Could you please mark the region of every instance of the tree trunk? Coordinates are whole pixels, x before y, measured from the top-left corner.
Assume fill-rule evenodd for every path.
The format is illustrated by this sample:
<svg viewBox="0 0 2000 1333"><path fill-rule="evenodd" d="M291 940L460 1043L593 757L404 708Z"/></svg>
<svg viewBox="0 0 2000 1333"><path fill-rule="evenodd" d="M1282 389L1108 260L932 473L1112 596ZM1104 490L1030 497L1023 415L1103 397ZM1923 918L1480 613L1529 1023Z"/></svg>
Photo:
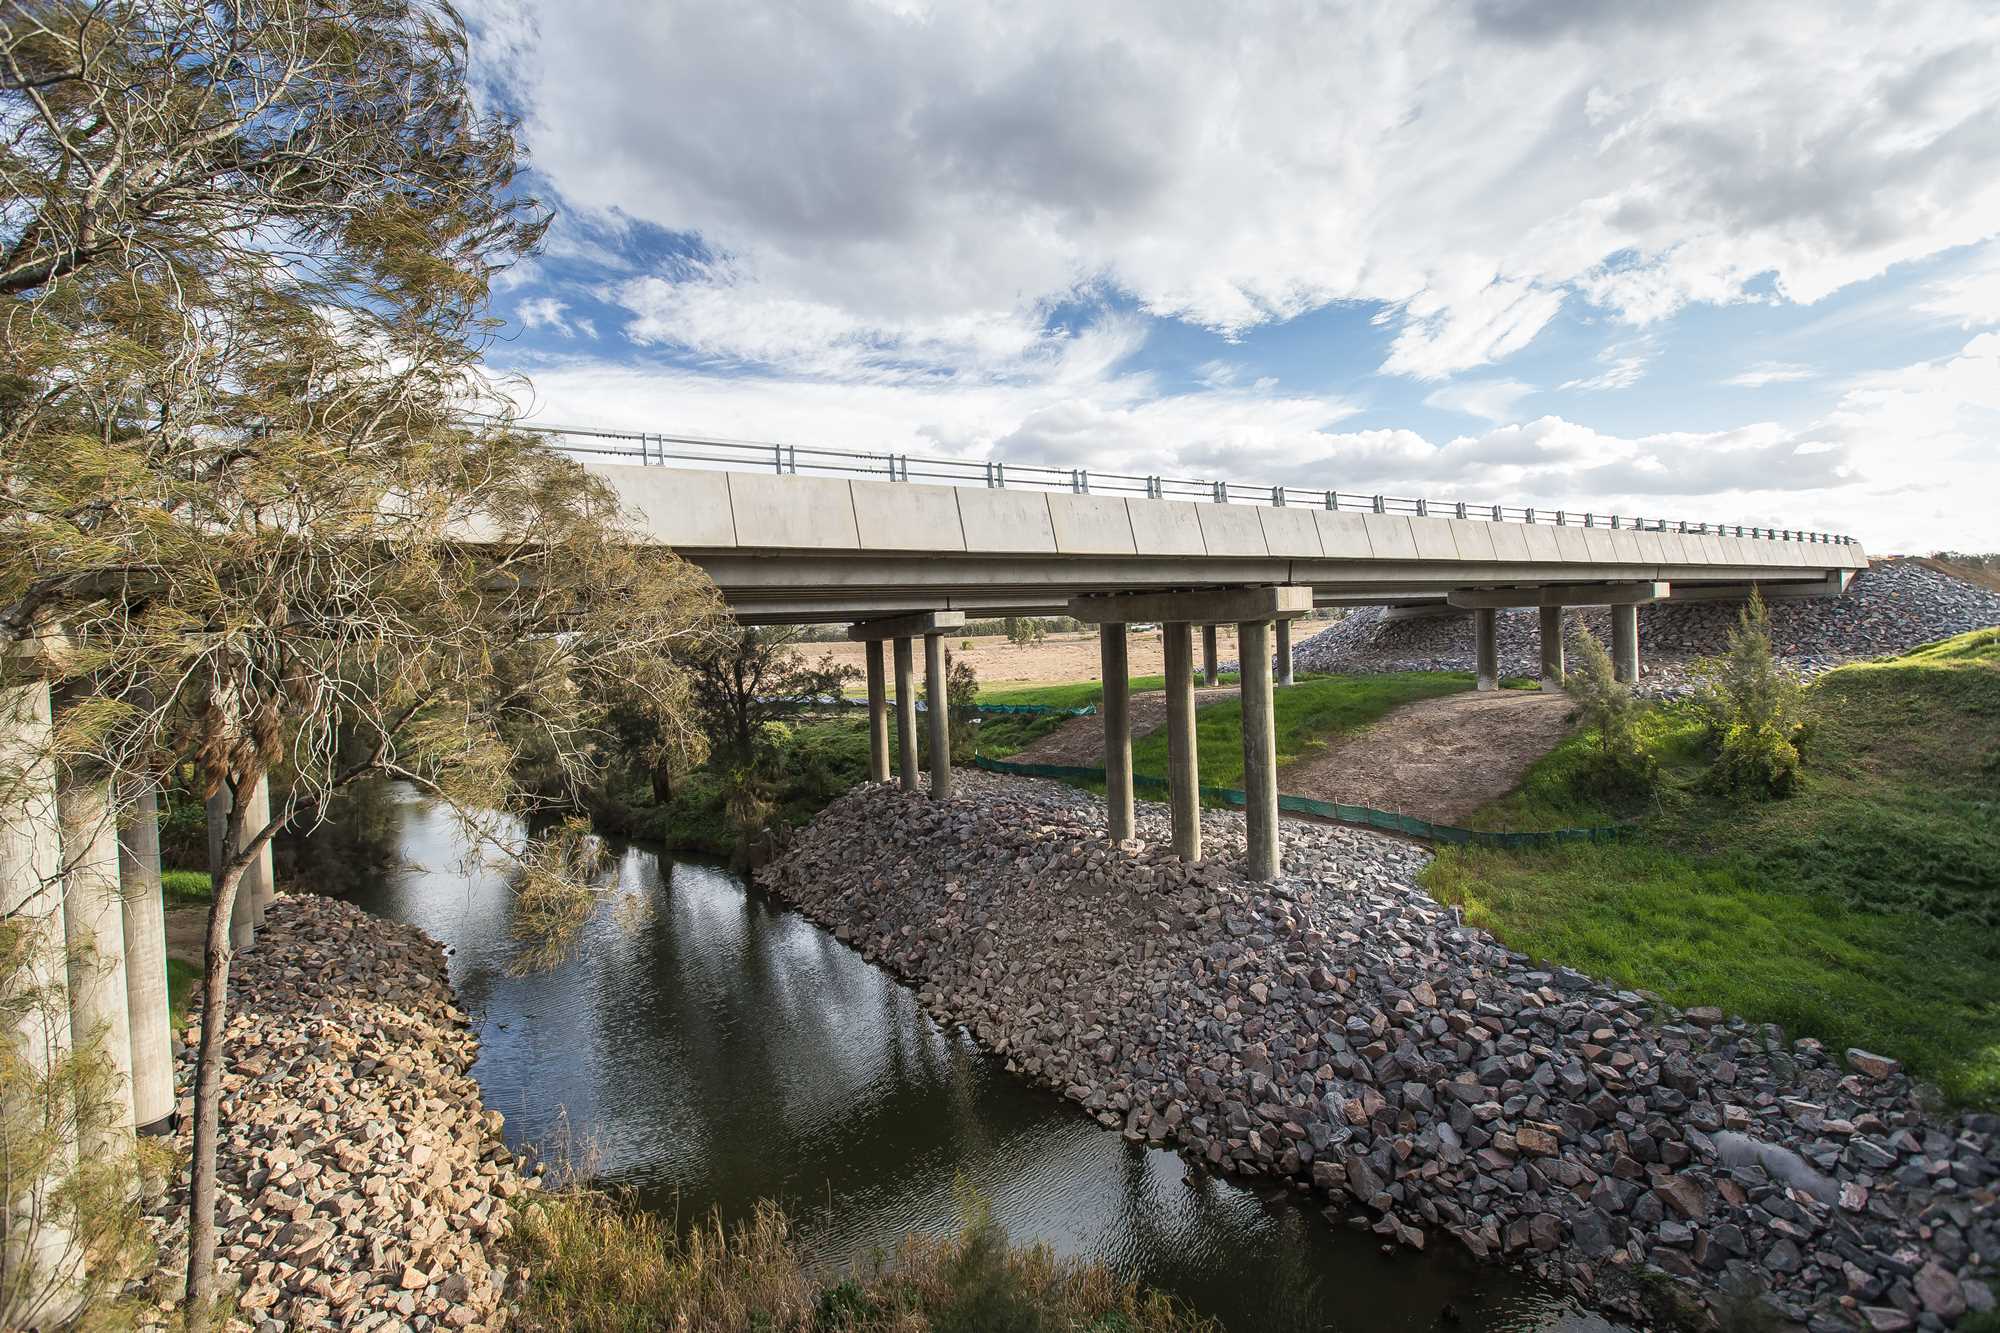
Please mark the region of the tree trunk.
<svg viewBox="0 0 2000 1333"><path fill-rule="evenodd" d="M653 765L650 775L651 786L654 802L661 805L669 804L673 798L673 774L671 762L664 758L659 760Z"/></svg>
<svg viewBox="0 0 2000 1333"><path fill-rule="evenodd" d="M226 987L233 954L230 937L231 913L248 861L240 848L226 863L220 883L215 884L205 941L201 1033L194 1084L194 1119L189 1206L189 1252L186 1296L190 1309L204 1310L213 1298L218 1239L215 1225L220 1083L226 1043ZM227 829L231 847L236 847L242 838L241 802L233 803Z"/></svg>

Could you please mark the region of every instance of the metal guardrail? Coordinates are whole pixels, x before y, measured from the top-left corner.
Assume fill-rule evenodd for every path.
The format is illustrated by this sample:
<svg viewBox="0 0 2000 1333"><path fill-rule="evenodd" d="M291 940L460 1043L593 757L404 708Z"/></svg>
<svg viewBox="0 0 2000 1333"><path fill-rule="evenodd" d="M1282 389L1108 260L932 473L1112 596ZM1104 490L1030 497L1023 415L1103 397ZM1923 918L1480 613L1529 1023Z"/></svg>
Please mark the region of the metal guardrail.
<svg viewBox="0 0 2000 1333"><path fill-rule="evenodd" d="M1745 537L1842 545L1853 544L1852 536L1762 526L1456 501L1450 502L1323 489L1115 473L1037 464L940 459L902 453L858 451L686 435L516 424L511 429L552 437L558 451L638 460L641 465L691 464L726 471L770 471L780 475L816 475L1151 498L1509 522Z"/></svg>

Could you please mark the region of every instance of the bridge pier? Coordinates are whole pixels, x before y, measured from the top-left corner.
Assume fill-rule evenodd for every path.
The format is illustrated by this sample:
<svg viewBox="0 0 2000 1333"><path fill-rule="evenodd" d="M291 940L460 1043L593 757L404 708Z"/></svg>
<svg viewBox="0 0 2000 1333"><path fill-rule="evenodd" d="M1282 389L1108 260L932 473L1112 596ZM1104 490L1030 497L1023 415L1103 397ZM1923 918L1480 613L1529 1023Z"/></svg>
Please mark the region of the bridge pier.
<svg viewBox="0 0 2000 1333"><path fill-rule="evenodd" d="M1190 859L1199 855L1200 837L1192 678L1191 625L1235 622L1238 627L1248 849L1246 872L1252 879L1272 880L1280 870L1272 660L1274 624L1311 612L1311 589L1286 584L1197 592L1119 594L1073 598L1068 612L1081 621L1107 627L1138 621L1158 622L1168 627L1165 643L1168 679L1172 806L1176 852Z"/></svg>
<svg viewBox="0 0 2000 1333"><path fill-rule="evenodd" d="M1213 687L1219 683L1219 661L1217 635L1217 627L1213 624L1201 626L1202 632L1203 662L1203 681L1206 686Z"/></svg>
<svg viewBox="0 0 2000 1333"><path fill-rule="evenodd" d="M1275 622L1276 650L1275 672L1277 685L1290 687L1294 682L1292 651L1292 621L1281 619Z"/></svg>
<svg viewBox="0 0 2000 1333"><path fill-rule="evenodd" d="M1166 622L1163 626L1169 737L1169 796L1172 836L1175 855L1184 862L1198 861L1202 853L1194 698L1193 627L1186 622ZM1206 627L1205 636L1212 649L1214 638L1213 627ZM1209 662L1215 661L1211 650Z"/></svg>
<svg viewBox="0 0 2000 1333"><path fill-rule="evenodd" d="M1544 606L1539 608L1540 652L1540 688L1545 692L1561 690L1566 669L1564 640L1564 608L1560 606Z"/></svg>
<svg viewBox="0 0 2000 1333"><path fill-rule="evenodd" d="M963 612L942 611L916 613L851 624L848 639L866 643L870 720L870 780L888 781L887 701L883 696L882 643L892 642L899 780L904 791L918 791L921 782L915 702L913 637L920 635L925 639L927 682L933 706L929 708L933 795L942 800L950 791L948 716L940 635L964 626Z"/></svg>
<svg viewBox="0 0 2000 1333"><path fill-rule="evenodd" d="M1131 742L1127 629L1125 623L1109 622L1100 625L1100 653L1103 694L1101 708L1103 723L1109 837L1114 844L1134 838L1136 829Z"/></svg>
<svg viewBox="0 0 2000 1333"><path fill-rule="evenodd" d="M272 853L268 841L243 873L232 906L230 921L231 950L238 951L253 947L262 912L274 895ZM225 783L207 800L209 861L213 881L219 885L226 865L242 844L228 845L228 826L233 799L230 787ZM269 819L268 777L260 777L245 797L239 837L247 839L263 828Z"/></svg>
<svg viewBox="0 0 2000 1333"><path fill-rule="evenodd" d="M134 1128L131 1077L132 1049L117 836L109 773L100 771L65 773L56 793L63 853L63 921L67 948L71 1050L83 1050L96 1041L113 1074L114 1085L105 1091L112 1108L110 1121L96 1127L77 1145L80 1153L91 1159L113 1159L129 1153Z"/></svg>
<svg viewBox="0 0 2000 1333"><path fill-rule="evenodd" d="M897 636L893 641L897 718L899 774L901 787L910 793L918 790L920 784L913 662L913 646L910 636Z"/></svg>
<svg viewBox="0 0 2000 1333"><path fill-rule="evenodd" d="M1475 641L1476 689L1480 691L1492 691L1499 689L1499 676L1497 638L1497 610L1490 607L1474 609L1473 618Z"/></svg>
<svg viewBox="0 0 2000 1333"><path fill-rule="evenodd" d="M888 711L884 645L881 639L872 639L865 644L865 654L870 736L870 782L886 783L890 776Z"/></svg>
<svg viewBox="0 0 2000 1333"><path fill-rule="evenodd" d="M157 783L149 773L121 778L120 794L126 813L119 834L119 878L122 907L132 1091L135 1124L140 1134L160 1134L171 1129L174 1092L158 824Z"/></svg>
<svg viewBox="0 0 2000 1333"><path fill-rule="evenodd" d="M931 776L930 797L941 802L951 795L951 768L949 733L948 683L942 634L933 632L925 635L927 702Z"/></svg>
<svg viewBox="0 0 2000 1333"><path fill-rule="evenodd" d="M1634 685L1640 678L1640 657L1636 603L1611 606L1612 644L1612 657L1616 679Z"/></svg>

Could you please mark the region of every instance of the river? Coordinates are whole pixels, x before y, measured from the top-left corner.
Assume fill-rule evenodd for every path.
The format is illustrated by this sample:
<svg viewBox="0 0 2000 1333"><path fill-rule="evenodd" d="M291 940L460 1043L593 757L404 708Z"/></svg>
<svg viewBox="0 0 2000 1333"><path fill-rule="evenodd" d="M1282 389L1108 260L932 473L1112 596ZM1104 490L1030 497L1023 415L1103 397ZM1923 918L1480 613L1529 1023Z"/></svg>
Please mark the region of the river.
<svg viewBox="0 0 2000 1333"><path fill-rule="evenodd" d="M615 850L616 892L591 921L574 959L540 975L513 976L505 878L466 861L459 828L438 806L397 791L389 815L402 866L358 874L345 895L368 910L422 927L449 947L453 982L483 1041L475 1074L516 1149L545 1143L566 1131L603 1177L633 1189L644 1204L683 1220L742 1217L764 1196L784 1202L815 1262L827 1269L892 1249L905 1233L956 1228L958 1180L984 1193L1014 1242L1044 1241L1061 1254L1097 1258L1184 1299L1237 1333L1273 1328L1526 1330L1602 1333L1613 1326L1550 1289L1472 1259L1442 1235L1426 1253L1382 1254L1377 1237L1328 1222L1309 1198L1188 1174L1176 1154L1129 1143L1050 1092L1033 1087L922 1012L912 994L833 937L723 868L631 845Z"/></svg>

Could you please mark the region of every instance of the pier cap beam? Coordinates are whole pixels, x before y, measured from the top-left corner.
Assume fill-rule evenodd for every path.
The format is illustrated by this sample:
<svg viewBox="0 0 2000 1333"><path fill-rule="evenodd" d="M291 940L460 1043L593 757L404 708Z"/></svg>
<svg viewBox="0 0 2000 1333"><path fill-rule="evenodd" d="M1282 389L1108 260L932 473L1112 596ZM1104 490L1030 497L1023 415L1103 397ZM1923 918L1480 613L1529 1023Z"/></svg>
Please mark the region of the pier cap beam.
<svg viewBox="0 0 2000 1333"><path fill-rule="evenodd" d="M1645 604L1668 599L1672 594L1672 585L1662 581L1590 585L1582 584L1547 585L1536 588L1454 589L1447 594L1448 605L1460 609L1491 609L1525 607L1605 606Z"/></svg>
<svg viewBox="0 0 2000 1333"><path fill-rule="evenodd" d="M1088 624L1145 622L1202 624L1263 622L1305 616L1313 610L1311 588L1300 585L1279 585L1183 592L1118 594L1072 598L1066 614Z"/></svg>
<svg viewBox="0 0 2000 1333"><path fill-rule="evenodd" d="M1753 589L1766 601L1832 598L1843 595L1851 584L1855 570L1831 571L1824 579L1807 582L1788 581L1706 585L1681 585L1674 593L1673 600L1679 602L1714 601L1748 602Z"/></svg>
<svg viewBox="0 0 2000 1333"><path fill-rule="evenodd" d="M967 620L962 611L934 611L860 622L849 626L848 637L851 641L864 642L931 635L962 629Z"/></svg>

